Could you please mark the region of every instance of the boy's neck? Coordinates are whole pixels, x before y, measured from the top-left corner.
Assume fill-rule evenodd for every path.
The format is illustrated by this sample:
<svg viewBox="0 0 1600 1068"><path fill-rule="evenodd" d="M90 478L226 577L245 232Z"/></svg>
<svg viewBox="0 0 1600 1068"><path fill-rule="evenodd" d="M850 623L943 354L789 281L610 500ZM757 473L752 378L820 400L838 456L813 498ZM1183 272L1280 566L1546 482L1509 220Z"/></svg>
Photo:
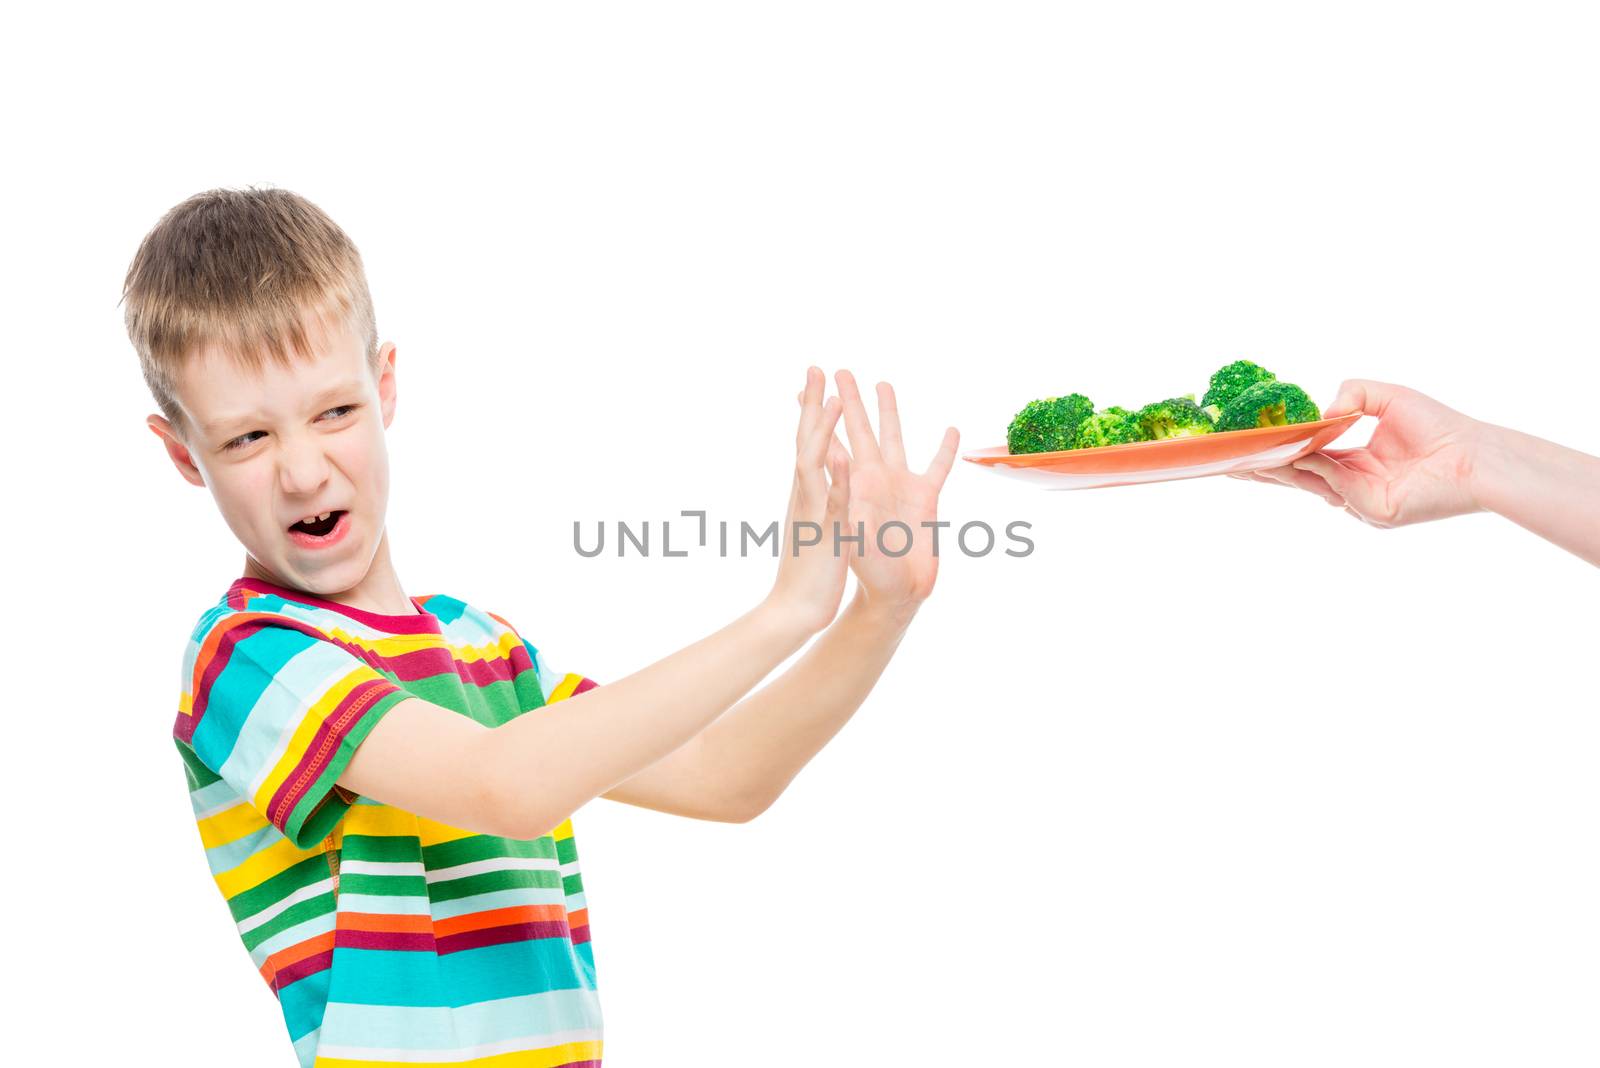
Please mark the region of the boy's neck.
<svg viewBox="0 0 1600 1068"><path fill-rule="evenodd" d="M322 591L311 589L305 591L325 600L370 612L387 615L416 615L419 611L403 590L390 560L386 530L380 540L379 548L365 577L352 588L336 591ZM291 589L304 589L301 585L271 574L247 553L244 569L245 576Z"/></svg>

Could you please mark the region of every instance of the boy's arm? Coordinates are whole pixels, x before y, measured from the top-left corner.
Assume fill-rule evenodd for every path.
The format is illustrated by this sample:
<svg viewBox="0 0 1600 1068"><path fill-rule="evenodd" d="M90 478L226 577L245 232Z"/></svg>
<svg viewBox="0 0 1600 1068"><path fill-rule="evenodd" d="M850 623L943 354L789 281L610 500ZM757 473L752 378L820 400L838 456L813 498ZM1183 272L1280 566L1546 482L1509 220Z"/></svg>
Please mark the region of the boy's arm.
<svg viewBox="0 0 1600 1068"><path fill-rule="evenodd" d="M851 452L835 439L830 446L835 455L850 462L850 525L857 539L847 557L859 583L849 607L800 660L774 682L743 701L707 729L695 747L651 770L660 783L697 781L712 784L722 797L731 797L743 819L753 818L772 804L800 770L848 721L878 680L922 602L931 594L938 568L936 503L953 461L960 434L950 426L926 471L914 474L907 466L894 390L886 381L876 385L880 426L875 436L853 376L842 369L836 375ZM883 540L891 524L899 524L899 532Z"/></svg>
<svg viewBox="0 0 1600 1068"><path fill-rule="evenodd" d="M495 728L484 728L447 709L413 698L392 706L361 741L336 783L345 788L456 827L517 838L533 838L547 833L589 800L612 790L689 742L837 615L846 577L846 564L824 540L809 546L792 536L805 523L826 530L843 521L849 495L848 468L827 456L840 409L835 399L822 404L821 374L809 370L796 442L797 456L777 578L771 592L758 606L711 635L627 677L562 700L533 715L521 715ZM831 465L832 485L824 473Z"/></svg>
<svg viewBox="0 0 1600 1068"><path fill-rule="evenodd" d="M765 811L781 795L797 774L837 733L863 703L897 649L915 612L874 608L861 587L842 614L796 663L770 684L741 701L704 731L696 758L701 767L696 776L732 797L742 819L749 820Z"/></svg>
<svg viewBox="0 0 1600 1068"><path fill-rule="evenodd" d="M607 799L692 818L728 822L746 822L765 811L807 763L824 747L854 714L885 669L910 622L911 615L872 607L860 586L852 602L803 657L770 684L741 701L690 742L601 795Z"/></svg>
<svg viewBox="0 0 1600 1068"><path fill-rule="evenodd" d="M463 829L524 839L537 837L560 825L572 812L683 746L811 637L811 627L770 599L717 632L636 673L491 728L421 699L408 699L391 708L360 744L337 783L346 789Z"/></svg>

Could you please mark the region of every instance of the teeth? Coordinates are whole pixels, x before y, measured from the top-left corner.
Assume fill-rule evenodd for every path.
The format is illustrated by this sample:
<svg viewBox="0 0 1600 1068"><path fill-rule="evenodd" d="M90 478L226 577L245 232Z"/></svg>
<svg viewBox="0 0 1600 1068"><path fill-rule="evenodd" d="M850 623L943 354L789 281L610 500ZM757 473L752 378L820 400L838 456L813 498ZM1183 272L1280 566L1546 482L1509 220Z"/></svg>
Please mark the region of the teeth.
<svg viewBox="0 0 1600 1068"><path fill-rule="evenodd" d="M331 512L325 512L319 515L306 517L298 522L309 524L321 521L327 519L331 514Z"/></svg>

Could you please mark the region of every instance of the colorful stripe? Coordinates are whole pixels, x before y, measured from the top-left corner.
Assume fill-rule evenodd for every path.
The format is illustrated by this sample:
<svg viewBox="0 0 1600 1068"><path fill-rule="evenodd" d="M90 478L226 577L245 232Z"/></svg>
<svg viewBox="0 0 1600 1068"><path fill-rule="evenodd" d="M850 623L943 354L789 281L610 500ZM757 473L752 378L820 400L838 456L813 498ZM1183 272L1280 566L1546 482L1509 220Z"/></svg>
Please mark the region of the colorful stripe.
<svg viewBox="0 0 1600 1068"><path fill-rule="evenodd" d="M360 742L392 707L414 695L492 727L594 687L587 677L556 673L505 619L442 595L413 599L417 614L383 616L243 577L202 616L187 646L174 739L184 763L201 844L251 961L276 995L302 1068L350 1068L426 1064L572 1068L600 1065L603 1040L587 906L570 819L537 839L515 840L456 828L350 793L336 783Z"/></svg>

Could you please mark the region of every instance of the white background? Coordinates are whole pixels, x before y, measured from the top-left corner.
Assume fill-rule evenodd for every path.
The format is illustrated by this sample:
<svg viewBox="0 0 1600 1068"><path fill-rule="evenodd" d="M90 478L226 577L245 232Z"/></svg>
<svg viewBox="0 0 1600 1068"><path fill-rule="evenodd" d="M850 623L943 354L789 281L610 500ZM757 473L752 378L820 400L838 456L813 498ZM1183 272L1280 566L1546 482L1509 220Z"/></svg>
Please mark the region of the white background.
<svg viewBox="0 0 1600 1068"><path fill-rule="evenodd" d="M208 876L170 736L185 635L244 561L205 493L181 481L142 422L152 409L120 320L120 281L139 240L169 206L213 185L279 184L321 204L362 248L384 338L399 345L390 535L408 593L447 592L508 617L558 666L613 681L725 625L766 593L772 559L577 557L572 521L665 519L691 507L732 522L778 519L788 495L795 402L808 362L895 384L915 466L954 424L966 449L995 444L1024 400L1074 389L1123 406L1203 388L1215 365L1248 355L1328 403L1345 376L1401 381L1475 416L1600 453L1598 37L1581 4L1370 4L692 4L164 7L9 16L4 38L8 497L6 872L9 970L29 1003L6 1042L80 1063L157 1050L165 1064L292 1065L282 1021ZM1596 570L1490 514L1379 532L1304 494L1222 478L1074 493L1047 493L958 462L941 501L942 519L1031 522L1031 557L945 555L938 586L867 704L763 817L747 825L704 824L601 801L576 814L611 1065L1572 1065L1600 1060L1600 734L1594 686Z"/></svg>

